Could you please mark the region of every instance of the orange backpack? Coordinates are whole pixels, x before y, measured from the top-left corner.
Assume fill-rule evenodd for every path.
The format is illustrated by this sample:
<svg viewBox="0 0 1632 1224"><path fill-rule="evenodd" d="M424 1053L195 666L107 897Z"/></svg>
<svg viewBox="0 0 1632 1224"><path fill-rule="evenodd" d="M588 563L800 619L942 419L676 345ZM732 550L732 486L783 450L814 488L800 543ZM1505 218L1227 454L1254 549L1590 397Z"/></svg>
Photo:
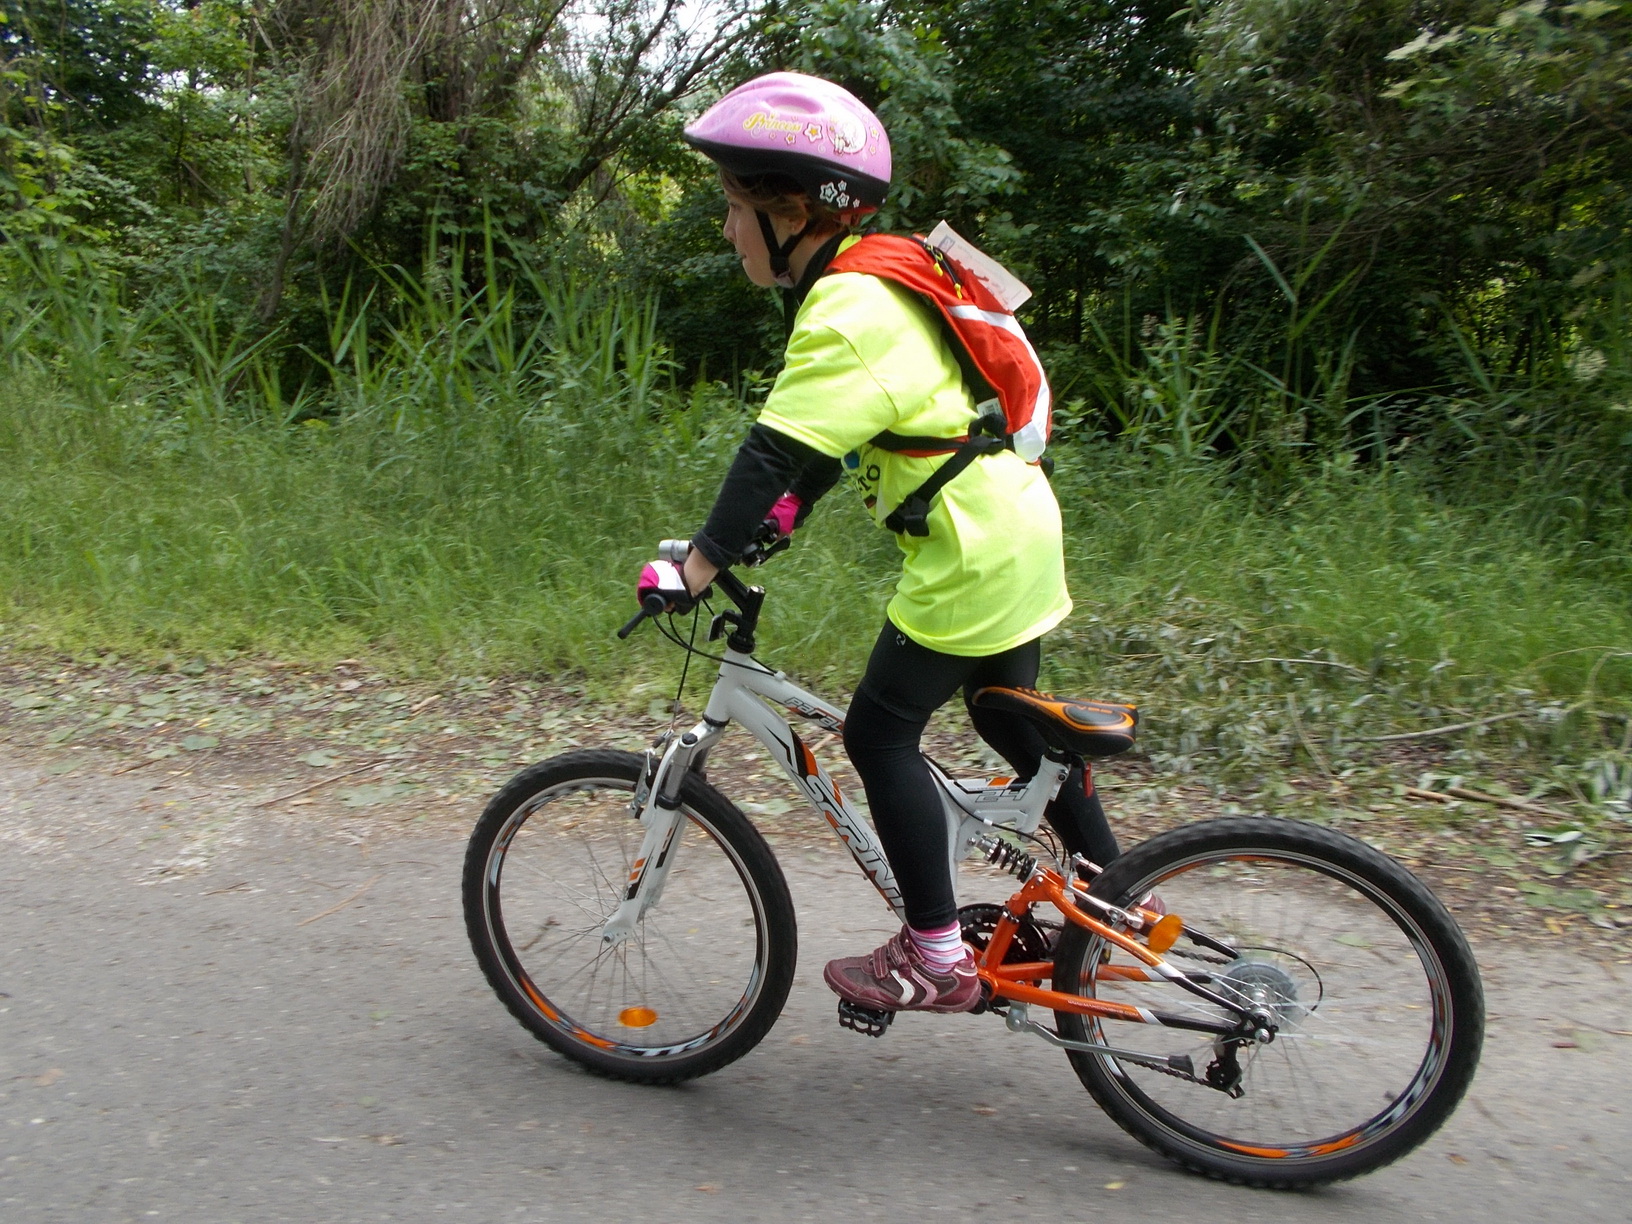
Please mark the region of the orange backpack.
<svg viewBox="0 0 1632 1224"><path fill-rule="evenodd" d="M918 458L947 453L952 456L886 518L885 525L895 532L925 537L930 505L943 486L981 455L1009 448L1027 462L1041 462L1046 473L1052 465L1041 457L1051 429L1051 391L1041 363L1012 312L1005 308L984 281L924 239L872 233L832 259L823 274L854 272L882 277L912 290L934 305L954 341L953 347L976 402L978 415L966 434L955 438L905 436L886 430L870 440L873 446Z"/></svg>

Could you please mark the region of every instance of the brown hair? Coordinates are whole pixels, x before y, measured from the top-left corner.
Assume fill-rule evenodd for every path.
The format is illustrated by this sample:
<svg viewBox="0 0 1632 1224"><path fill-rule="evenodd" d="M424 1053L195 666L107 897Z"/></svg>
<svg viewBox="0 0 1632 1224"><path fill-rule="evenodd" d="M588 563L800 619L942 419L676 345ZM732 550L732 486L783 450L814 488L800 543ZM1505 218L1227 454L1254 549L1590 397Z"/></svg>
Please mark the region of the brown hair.
<svg viewBox="0 0 1632 1224"><path fill-rule="evenodd" d="M807 235L820 236L851 228L841 215L822 202L814 199L791 176L773 173L744 178L721 167L719 174L724 190L759 211L788 220L808 220Z"/></svg>

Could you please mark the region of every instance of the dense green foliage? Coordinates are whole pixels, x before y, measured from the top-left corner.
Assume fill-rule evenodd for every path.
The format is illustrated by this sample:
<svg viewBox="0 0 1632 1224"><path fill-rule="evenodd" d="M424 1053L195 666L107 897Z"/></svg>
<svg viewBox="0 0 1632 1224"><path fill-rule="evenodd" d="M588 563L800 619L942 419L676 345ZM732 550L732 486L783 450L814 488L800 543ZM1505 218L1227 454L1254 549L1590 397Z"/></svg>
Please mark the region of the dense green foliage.
<svg viewBox="0 0 1632 1224"><path fill-rule="evenodd" d="M194 284L186 310L120 310L115 280L37 262L30 295L10 298L9 373L0 396L0 449L10 460L0 487L0 631L15 641L175 658L269 651L326 659L372 647L406 668L575 673L622 691L635 675L671 675L667 648L618 644L609 633L628 607L628 579L666 525L696 522L746 423L742 404L718 385L677 386L657 343L654 311L564 273L510 285L494 266L473 277L453 257L450 277L396 286L416 309L381 313L367 298L332 302L332 329L314 355L328 373L322 414L284 393L270 349L212 334L210 288ZM1154 749L1251 765L1315 736L1363 736L1403 719L1410 725L1514 710L1574 736L1632 700L1632 621L1620 586L1532 539L1526 506L1478 516L1440 504L1431 466L1366 466L1339 455L1282 496L1204 457L1140 452L1101 442L1064 448L1054 480L1067 515L1071 583L1081 611L1054 639L1052 681L1140 699L1151 708ZM895 570L893 545L848 498L834 496L772 571L766 655L842 689L860 668ZM147 363L157 345L191 345L194 360L167 370Z"/></svg>
<svg viewBox="0 0 1632 1224"><path fill-rule="evenodd" d="M677 139L684 117L753 71L787 67L838 78L877 109L893 135L898 184L881 223L924 228L943 216L1013 266L1037 291L1025 314L1057 383L1060 473L1080 612L1061 636L1056 678L1148 699L1160 746L1248 760L1328 736L1522 710L1563 739L1618 738L1627 705L1632 488L1632 0L784 0L680 6L637 0L4 0L0 14L0 620L7 635L36 643L155 652L388 650L406 667L581 670L621 684L630 653L607 639L630 572L656 537L699 517L778 356L775 302L745 284L720 237L717 183ZM774 648L812 672L854 673L892 574L892 545L837 496L776 574Z"/></svg>
<svg viewBox="0 0 1632 1224"><path fill-rule="evenodd" d="M300 351L325 329L323 300L351 284L390 296L392 267L418 267L427 240L494 238L500 268L559 259L661 295L663 337L685 369L727 375L774 364L776 333L720 248L712 174L677 142L678 124L723 86L766 67L818 72L843 82L876 107L894 137L898 182L882 224L924 227L943 215L990 246L1038 290L1027 319L1089 427L1113 433L1168 421L1126 376L1159 328L1201 328L1235 361L1203 427L1208 444L1231 451L1267 438L1360 448L1373 458L1446 425L1445 400L1489 388L1594 382L1566 408L1553 398L1505 414L1616 446L1627 376L1624 304L1632 271L1631 5L1622 0L1095 0L728 0L698 7L688 28L676 7L636 0L593 6L558 0L196 0L7 0L0 29L0 200L8 233L84 243L123 264L131 290L147 299L173 291L179 268L220 283L223 311L261 335L280 329L291 378L320 373Z"/></svg>

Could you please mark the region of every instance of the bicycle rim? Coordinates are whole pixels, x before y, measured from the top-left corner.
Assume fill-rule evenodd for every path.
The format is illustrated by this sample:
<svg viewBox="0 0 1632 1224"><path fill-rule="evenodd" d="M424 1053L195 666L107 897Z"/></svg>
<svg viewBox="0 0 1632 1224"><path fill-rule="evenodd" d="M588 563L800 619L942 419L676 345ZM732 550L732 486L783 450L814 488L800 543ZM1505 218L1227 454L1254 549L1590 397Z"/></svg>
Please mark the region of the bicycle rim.
<svg viewBox="0 0 1632 1224"><path fill-rule="evenodd" d="M601 940L602 929L620 903L645 830L631 812L632 781L610 776L576 778L541 790L513 812L491 845L483 879L484 914L504 972L541 1021L562 1038L609 1056L664 1062L726 1041L745 1021L766 985L766 906L739 852L705 815L686 805L664 889L626 942L610 947Z"/></svg>
<svg viewBox="0 0 1632 1224"><path fill-rule="evenodd" d="M1422 1117L1451 1066L1455 985L1432 931L1368 871L1291 849L1214 849L1176 858L1122 889L1129 901L1155 888L1170 914L1235 950L1233 958L1185 938L1168 955L1173 965L1205 975L1215 992L1271 1011L1278 1031L1272 1043L1241 1048L1239 1098L1112 1055L1077 1054L1072 1059L1095 1096L1133 1132L1182 1162L1230 1178L1283 1185L1353 1176L1408 1151L1440 1122L1464 1084ZM1081 961L1082 993L1163 1012L1227 1020L1229 1013L1166 982L1138 982L1137 962L1105 941L1089 937ZM1088 1019L1061 1025L1090 1041L1163 1056L1188 1055L1197 1074L1204 1074L1217 1053L1209 1036L1165 1027Z"/></svg>

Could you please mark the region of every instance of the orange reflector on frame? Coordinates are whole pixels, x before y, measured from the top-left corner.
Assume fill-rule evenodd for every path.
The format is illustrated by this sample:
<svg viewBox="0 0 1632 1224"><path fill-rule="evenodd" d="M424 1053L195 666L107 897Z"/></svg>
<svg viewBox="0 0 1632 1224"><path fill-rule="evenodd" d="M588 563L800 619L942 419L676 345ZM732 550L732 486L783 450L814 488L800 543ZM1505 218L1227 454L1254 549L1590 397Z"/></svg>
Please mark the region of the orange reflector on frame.
<svg viewBox="0 0 1632 1224"><path fill-rule="evenodd" d="M1168 914L1160 919L1152 928L1147 939L1147 945L1151 951L1161 954L1166 953L1174 945L1183 929L1182 919L1176 914Z"/></svg>

